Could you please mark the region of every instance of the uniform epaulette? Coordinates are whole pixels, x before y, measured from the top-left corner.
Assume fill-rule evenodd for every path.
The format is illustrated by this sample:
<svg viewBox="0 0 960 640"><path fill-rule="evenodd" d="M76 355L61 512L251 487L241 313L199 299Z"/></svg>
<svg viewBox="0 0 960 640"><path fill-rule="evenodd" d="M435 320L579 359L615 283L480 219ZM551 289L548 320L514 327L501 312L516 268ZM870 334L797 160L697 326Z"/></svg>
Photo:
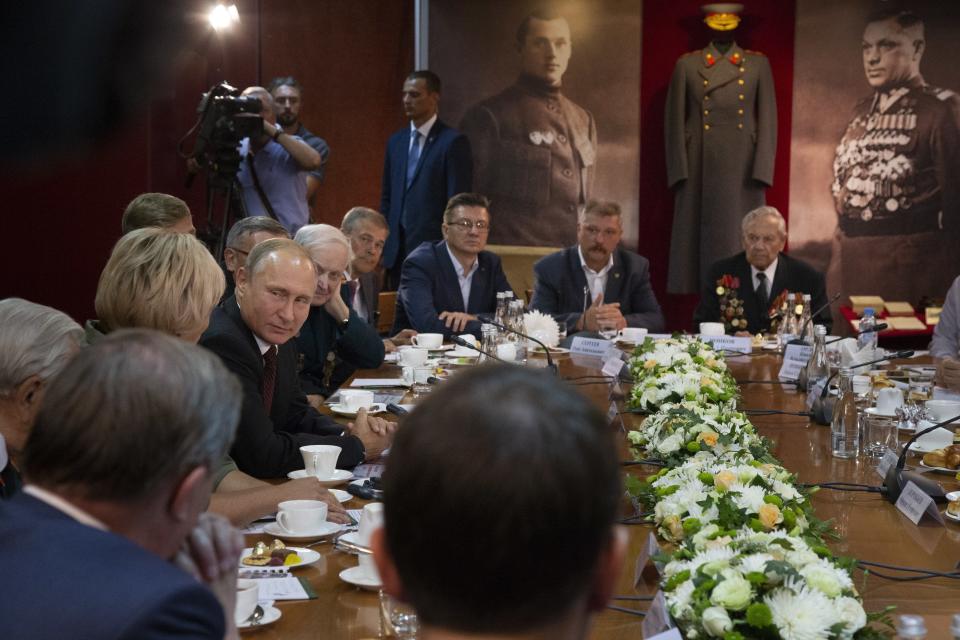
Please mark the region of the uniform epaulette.
<svg viewBox="0 0 960 640"><path fill-rule="evenodd" d="M766 56L767 55L762 52L753 50L745 49L745 53L752 55L754 55L766 57Z"/></svg>

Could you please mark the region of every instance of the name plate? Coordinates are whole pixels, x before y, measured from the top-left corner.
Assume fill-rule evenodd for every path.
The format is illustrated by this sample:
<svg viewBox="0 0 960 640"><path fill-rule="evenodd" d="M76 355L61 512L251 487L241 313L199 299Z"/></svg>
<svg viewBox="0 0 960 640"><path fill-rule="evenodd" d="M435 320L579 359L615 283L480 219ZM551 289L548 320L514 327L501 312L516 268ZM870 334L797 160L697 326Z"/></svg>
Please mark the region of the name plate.
<svg viewBox="0 0 960 640"><path fill-rule="evenodd" d="M942 514L936 506L932 498L925 493L913 482L908 482L903 489L895 505L897 509L915 524L919 524L924 515L928 515L942 525L945 525Z"/></svg>
<svg viewBox="0 0 960 640"><path fill-rule="evenodd" d="M801 370L805 368L811 357L813 352L813 347L809 345L787 345L784 354L783 364L778 375L778 379L794 381L798 379Z"/></svg>
<svg viewBox="0 0 960 640"><path fill-rule="evenodd" d="M875 470L878 475L882 478L885 478L890 468L895 467L898 461L898 457L896 453L888 448L887 448L884 453Z"/></svg>
<svg viewBox="0 0 960 640"><path fill-rule="evenodd" d="M643 575L650 563L652 557L659 553L661 549L654 534L650 532L646 541L638 554L635 566L634 583L635 587L641 582ZM661 566L654 561L653 565L658 575L660 575Z"/></svg>
<svg viewBox="0 0 960 640"><path fill-rule="evenodd" d="M605 357L610 350L614 348L612 341L608 340L589 338L579 336L573 338L570 348L571 354L592 356L601 358Z"/></svg>
<svg viewBox="0 0 960 640"><path fill-rule="evenodd" d="M619 351L616 355L608 358L603 362L602 373L606 376L617 378L626 363L619 357Z"/></svg>
<svg viewBox="0 0 960 640"><path fill-rule="evenodd" d="M698 336L701 341L711 344L715 350L724 350L748 354L753 351L752 337L748 336L707 336L702 335Z"/></svg>
<svg viewBox="0 0 960 640"><path fill-rule="evenodd" d="M643 622L641 630L644 640L683 640L675 626L668 611L663 591L658 591L652 602Z"/></svg>

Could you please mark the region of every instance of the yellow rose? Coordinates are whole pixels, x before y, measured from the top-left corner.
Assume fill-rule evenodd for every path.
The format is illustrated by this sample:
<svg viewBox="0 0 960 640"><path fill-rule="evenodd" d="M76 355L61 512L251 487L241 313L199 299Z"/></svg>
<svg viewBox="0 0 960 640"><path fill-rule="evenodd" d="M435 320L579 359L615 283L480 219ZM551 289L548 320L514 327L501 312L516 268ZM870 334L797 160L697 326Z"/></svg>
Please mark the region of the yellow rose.
<svg viewBox="0 0 960 640"><path fill-rule="evenodd" d="M721 491L725 491L729 489L730 486L736 482L736 476L730 471L725 470L714 475L714 482L717 489Z"/></svg>
<svg viewBox="0 0 960 640"><path fill-rule="evenodd" d="M684 536L683 528L679 516L672 515L665 518L662 524L669 532L672 540L679 541L683 540Z"/></svg>
<svg viewBox="0 0 960 640"><path fill-rule="evenodd" d="M711 357L705 361L705 365L710 368L716 368L717 364L717 361L713 358Z"/></svg>
<svg viewBox="0 0 960 640"><path fill-rule="evenodd" d="M654 359L649 359L644 362L644 369L648 370L652 369L657 366L658 362Z"/></svg>
<svg viewBox="0 0 960 640"><path fill-rule="evenodd" d="M708 447L713 447L717 444L718 438L718 434L712 431L704 431L699 434L696 441L705 443Z"/></svg>
<svg viewBox="0 0 960 640"><path fill-rule="evenodd" d="M701 376L700 381L701 385L704 386L713 386L714 384L713 380L710 377L706 376Z"/></svg>
<svg viewBox="0 0 960 640"><path fill-rule="evenodd" d="M764 503L759 510L758 517L764 528L768 530L773 529L776 524L782 520L780 509L776 505Z"/></svg>

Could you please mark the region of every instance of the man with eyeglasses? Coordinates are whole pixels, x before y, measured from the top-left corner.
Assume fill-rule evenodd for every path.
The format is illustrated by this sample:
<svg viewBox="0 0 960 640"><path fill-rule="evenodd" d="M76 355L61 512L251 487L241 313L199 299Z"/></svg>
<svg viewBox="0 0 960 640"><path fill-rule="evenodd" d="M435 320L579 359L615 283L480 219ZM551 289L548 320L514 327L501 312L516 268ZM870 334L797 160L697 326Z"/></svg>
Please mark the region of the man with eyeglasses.
<svg viewBox="0 0 960 640"><path fill-rule="evenodd" d="M694 322L698 327L700 322L723 322L729 325L731 319L720 307L721 295L733 296L742 302L742 318L747 322L746 329L735 332L741 335L750 335L769 330L773 305L783 291L811 294L813 310L821 309L812 322L830 327L832 322L829 307L824 308L827 298L824 276L803 261L782 253L787 237L785 221L777 209L769 206L763 206L746 213L741 224L743 252L716 262L709 268L699 304L694 314ZM717 282L730 275L738 286L731 286L729 293Z"/></svg>
<svg viewBox="0 0 960 640"><path fill-rule="evenodd" d="M236 272L236 293L214 310L207 330L200 339L200 344L218 355L227 367L242 382L243 400L240 421L231 454L241 470L257 478L280 478L304 466L299 446L314 444L332 444L342 448L336 467L349 469L363 461L377 458L392 440L393 425L363 412L345 428L309 405L299 383L297 373L298 350L293 340L304 324L318 289L318 270L310 253L293 240L277 238L266 240L253 247L247 260ZM339 273L333 277L339 285ZM332 279L325 273L324 280Z"/></svg>
<svg viewBox="0 0 960 640"><path fill-rule="evenodd" d="M422 333L442 333L446 338L454 334L471 333L479 338L481 324L477 314L495 312L497 292L512 290L503 271L500 258L491 252L485 251L490 225L489 200L477 193L460 193L449 199L443 215L442 231L444 240L435 243L425 242L409 255L402 267L393 333L410 328Z"/></svg>
<svg viewBox="0 0 960 640"><path fill-rule="evenodd" d="M226 287L223 298L225 300L234 294L235 286L234 275L238 268L245 264L247 257L254 246L265 240L273 238L290 238L287 230L275 219L265 216L253 216L239 219L231 228L227 235L223 257L223 267L226 278Z"/></svg>
<svg viewBox="0 0 960 640"><path fill-rule="evenodd" d="M641 327L655 333L664 329L664 318L650 283L648 259L619 246L623 231L621 209L615 202L590 201L580 215L577 224L577 244L541 259L534 266L536 282L531 308L550 314L571 333L580 331L597 332L604 328Z"/></svg>

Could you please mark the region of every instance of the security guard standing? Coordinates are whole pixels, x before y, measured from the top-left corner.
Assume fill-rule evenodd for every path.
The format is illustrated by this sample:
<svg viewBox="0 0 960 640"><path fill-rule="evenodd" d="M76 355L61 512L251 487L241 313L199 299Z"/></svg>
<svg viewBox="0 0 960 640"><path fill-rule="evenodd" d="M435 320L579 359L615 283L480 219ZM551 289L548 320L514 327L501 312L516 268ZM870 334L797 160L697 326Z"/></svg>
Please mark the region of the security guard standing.
<svg viewBox="0 0 960 640"><path fill-rule="evenodd" d="M597 135L595 123L591 114L562 95L561 82L572 51L569 23L561 15L545 12L537 12L525 18L518 29L517 40L522 75L512 87L470 108L460 124L460 129L469 137L474 154L475 189L491 198L491 219L490 242L494 244L545 246L568 246L576 241L577 210L589 199L596 159Z"/></svg>
<svg viewBox="0 0 960 640"><path fill-rule="evenodd" d="M671 243L668 288L669 293L695 293L699 291L708 266L740 250L740 221L746 213L764 204L766 187L772 186L777 133L776 102L769 60L762 53L744 50L735 43L728 33L738 25L742 4L704 5L707 26L719 32L707 48L685 54L677 61L668 91L665 117L666 151L668 186L674 190L675 204Z"/></svg>

